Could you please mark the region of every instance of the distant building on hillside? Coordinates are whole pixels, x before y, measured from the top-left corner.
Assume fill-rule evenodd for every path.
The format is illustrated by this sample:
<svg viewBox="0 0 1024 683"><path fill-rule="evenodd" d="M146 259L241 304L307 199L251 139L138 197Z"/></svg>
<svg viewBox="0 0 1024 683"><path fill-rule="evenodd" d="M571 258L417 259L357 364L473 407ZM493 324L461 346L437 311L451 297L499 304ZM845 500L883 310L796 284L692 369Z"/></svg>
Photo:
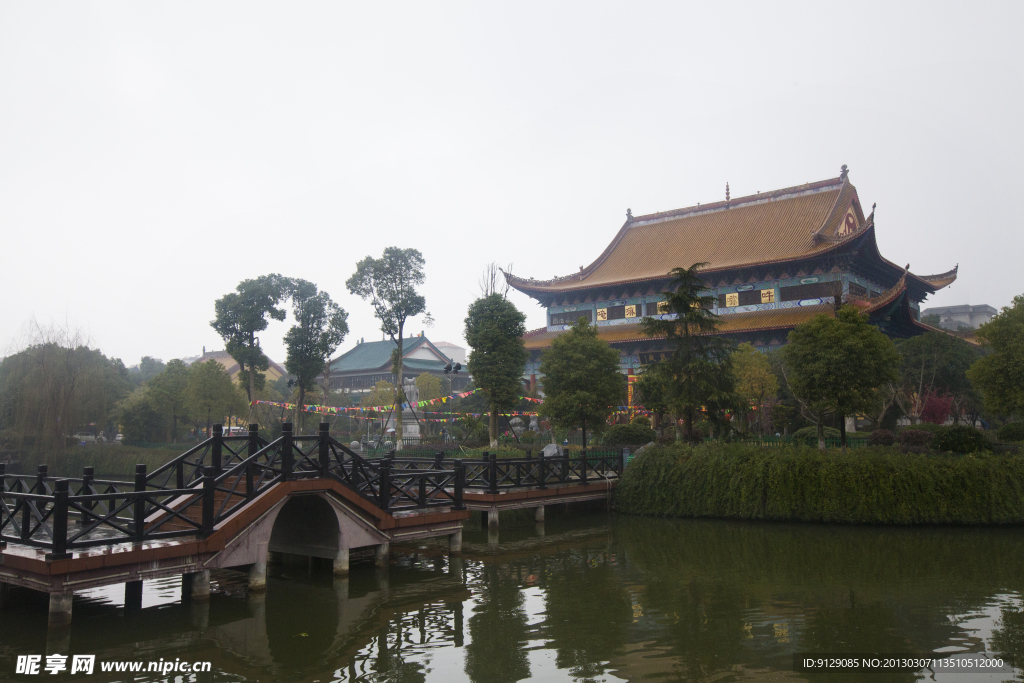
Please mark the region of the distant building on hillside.
<svg viewBox="0 0 1024 683"><path fill-rule="evenodd" d="M981 325L988 322L998 311L990 305L960 305L956 306L935 307L922 310L922 319L925 317L938 315L940 319L940 326L945 329L956 330L965 327L976 329Z"/></svg>
<svg viewBox="0 0 1024 683"><path fill-rule="evenodd" d="M240 371L240 366L225 350L207 352L204 347L204 353L200 356L182 360L191 365L197 363L202 363L211 360L215 360L222 365L234 381ZM271 383L276 381L282 377L287 377L288 374L284 367L270 359L268 370L264 372L267 382Z"/></svg>
<svg viewBox="0 0 1024 683"><path fill-rule="evenodd" d="M392 366L392 354L397 345L391 340L368 342L360 340L354 347L330 362L330 386L332 390L358 394L369 392L380 381L396 382ZM422 335L403 340L403 375L406 379L415 378L424 373L433 374L445 380L444 368L454 358ZM468 372L463 370L452 380L452 391L461 391L469 382ZM446 347L448 351L459 350L464 358L465 350L450 344ZM446 380L442 389L449 390Z"/></svg>

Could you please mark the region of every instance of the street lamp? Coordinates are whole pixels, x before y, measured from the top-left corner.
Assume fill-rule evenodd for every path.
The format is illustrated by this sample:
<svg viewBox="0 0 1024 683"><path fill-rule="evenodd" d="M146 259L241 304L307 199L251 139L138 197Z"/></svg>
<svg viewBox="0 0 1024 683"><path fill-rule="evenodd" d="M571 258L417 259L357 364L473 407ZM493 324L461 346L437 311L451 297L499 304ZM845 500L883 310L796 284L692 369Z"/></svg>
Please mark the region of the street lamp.
<svg viewBox="0 0 1024 683"><path fill-rule="evenodd" d="M455 375L457 375L462 368L461 364L457 362L453 365L450 361L444 368L443 371L449 382L449 396L453 395L453 382ZM449 416L452 413L449 409ZM449 408L451 407L449 402Z"/></svg>

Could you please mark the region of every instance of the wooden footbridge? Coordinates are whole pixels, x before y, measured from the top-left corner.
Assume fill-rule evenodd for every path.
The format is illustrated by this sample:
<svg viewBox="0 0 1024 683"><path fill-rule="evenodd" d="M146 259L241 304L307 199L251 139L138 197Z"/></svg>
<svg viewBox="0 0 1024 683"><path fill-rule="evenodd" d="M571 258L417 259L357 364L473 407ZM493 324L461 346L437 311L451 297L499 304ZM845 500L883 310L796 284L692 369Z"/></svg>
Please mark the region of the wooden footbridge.
<svg viewBox="0 0 1024 683"><path fill-rule="evenodd" d="M485 453L483 459L450 459L440 452L429 458L365 458L331 437L325 423L315 435L297 436L286 423L281 437L269 442L258 435L258 425L251 425L247 436L224 436L220 425L214 427L213 436L152 472L139 464L131 482L97 479L87 466L81 478L53 478L42 464L35 476L7 474L0 463L0 608L10 584L50 594L50 626L70 624L73 592L110 584L126 583L126 606L141 605L142 580L183 575L183 596L196 602L209 599L211 569L248 566L250 591L265 590L269 552L288 553L333 559L335 574L348 574L350 549L374 546L378 566L387 566L390 543L447 535L450 553L461 553L463 523L474 509L488 514L488 524L496 527L500 510L536 507L538 521L543 521L544 505L598 499L608 496L622 470L622 456L571 456L503 459Z"/></svg>

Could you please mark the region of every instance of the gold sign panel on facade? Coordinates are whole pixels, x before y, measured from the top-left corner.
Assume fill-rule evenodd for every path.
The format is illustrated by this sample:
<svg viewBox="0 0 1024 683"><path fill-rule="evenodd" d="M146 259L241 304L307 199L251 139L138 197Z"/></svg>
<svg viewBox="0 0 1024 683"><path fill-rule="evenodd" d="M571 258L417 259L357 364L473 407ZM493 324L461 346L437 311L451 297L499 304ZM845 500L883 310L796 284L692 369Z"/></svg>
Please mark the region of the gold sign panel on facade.
<svg viewBox="0 0 1024 683"><path fill-rule="evenodd" d="M735 307L739 305L739 293L726 293L726 307Z"/></svg>
<svg viewBox="0 0 1024 683"><path fill-rule="evenodd" d="M596 321L607 321L608 319L607 312L607 308L597 308L597 314Z"/></svg>
<svg viewBox="0 0 1024 683"><path fill-rule="evenodd" d="M775 289L766 289L761 291L760 289L761 303L773 303L775 300Z"/></svg>
<svg viewBox="0 0 1024 683"><path fill-rule="evenodd" d="M668 301L660 301L657 305L658 314L666 314L669 312Z"/></svg>
<svg viewBox="0 0 1024 683"><path fill-rule="evenodd" d="M633 318L638 317L638 306L634 305L626 305L624 313L626 318Z"/></svg>

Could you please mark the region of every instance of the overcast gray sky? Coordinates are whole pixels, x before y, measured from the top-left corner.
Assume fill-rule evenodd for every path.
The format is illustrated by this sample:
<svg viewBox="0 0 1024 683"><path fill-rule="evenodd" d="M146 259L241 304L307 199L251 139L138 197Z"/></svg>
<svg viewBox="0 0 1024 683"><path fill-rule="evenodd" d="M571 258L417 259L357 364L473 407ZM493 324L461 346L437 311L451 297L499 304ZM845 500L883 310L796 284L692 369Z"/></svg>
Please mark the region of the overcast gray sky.
<svg viewBox="0 0 1024 683"><path fill-rule="evenodd" d="M85 330L94 345L132 365L144 354L169 359L224 346L210 327L214 301L243 279L274 271L315 281L350 313L349 349L357 338L381 339L371 308L344 288L357 260L391 245L421 249L426 260L425 296L436 323L427 336L461 344L464 314L487 262L513 263L516 274L540 279L570 273L595 259L622 225L627 207L639 214L723 199L727 180L733 197L836 176L845 162L865 206L877 202L878 239L884 256L923 275L960 267L959 280L924 305L982 304L1003 307L1024 290L1018 197L1023 183L1022 3L603 3L32 2L0 2L0 220L3 248L0 338L8 352L28 320L67 322ZM272 359L284 361L282 337L291 321L273 324L262 340ZM516 293L531 329L544 324L542 308Z"/></svg>

